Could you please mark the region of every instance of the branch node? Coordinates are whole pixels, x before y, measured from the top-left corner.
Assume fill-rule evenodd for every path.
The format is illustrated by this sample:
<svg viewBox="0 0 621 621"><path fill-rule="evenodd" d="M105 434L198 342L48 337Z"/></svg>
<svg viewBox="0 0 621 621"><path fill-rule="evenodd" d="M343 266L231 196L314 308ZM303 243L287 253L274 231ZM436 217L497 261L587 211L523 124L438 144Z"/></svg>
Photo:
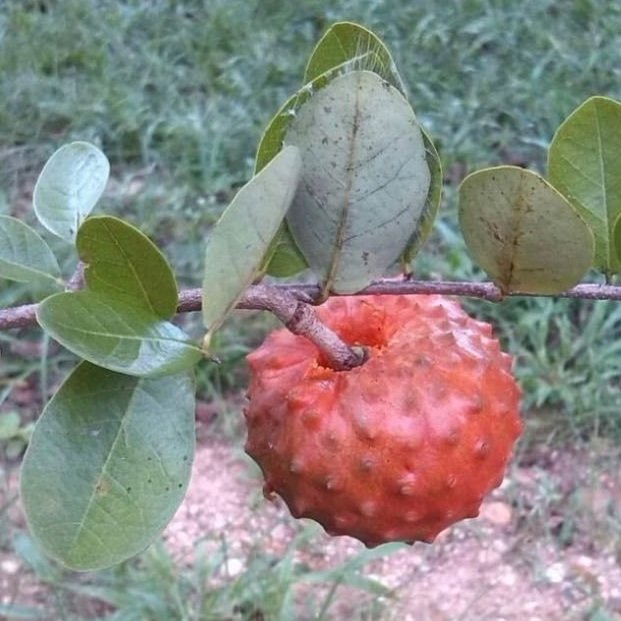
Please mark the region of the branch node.
<svg viewBox="0 0 621 621"><path fill-rule="evenodd" d="M76 266L75 270L73 274L69 280L66 285L66 292L73 292L83 288L85 283L85 271L86 265L81 261L79 261Z"/></svg>
<svg viewBox="0 0 621 621"><path fill-rule="evenodd" d="M495 284L488 282L419 281L403 278L377 280L357 295L400 295L431 294L478 298L491 302L500 302L509 297L525 296L534 298L534 294L516 293L504 294ZM250 287L238 303L237 308L249 310L271 310L287 325L296 313L298 303L309 306L319 303L321 292L317 285L309 284L276 285L268 286L261 283ZM584 283L562 293L543 297L568 298L591 300L608 300L621 301L621 285ZM0 310L0 331L37 325L36 316L37 303ZM193 289L180 292L177 312L192 312L201 310L202 293L200 289ZM76 279L79 284L79 278L76 274Z"/></svg>

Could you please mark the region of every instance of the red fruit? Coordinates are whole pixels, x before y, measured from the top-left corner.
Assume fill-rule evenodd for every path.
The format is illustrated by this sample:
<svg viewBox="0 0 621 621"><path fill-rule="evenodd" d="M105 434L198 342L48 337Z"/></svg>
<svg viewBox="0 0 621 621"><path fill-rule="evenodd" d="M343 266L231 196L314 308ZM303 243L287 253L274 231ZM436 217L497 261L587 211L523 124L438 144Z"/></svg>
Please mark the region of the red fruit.
<svg viewBox="0 0 621 621"><path fill-rule="evenodd" d="M362 366L340 373L322 365L321 353L311 342L284 329L272 333L261 347L247 357L252 374L246 418L248 430L246 451L264 471L266 496L281 495L294 516L316 519L331 535L350 535L371 546L391 541L432 541L439 532L460 519L476 517L484 495L501 483L507 461L522 428L519 416L520 390L511 373L512 358L501 351L489 324L473 320L454 302L438 296L371 296L332 298L316 310L322 320L351 345L365 346L369 358Z"/></svg>

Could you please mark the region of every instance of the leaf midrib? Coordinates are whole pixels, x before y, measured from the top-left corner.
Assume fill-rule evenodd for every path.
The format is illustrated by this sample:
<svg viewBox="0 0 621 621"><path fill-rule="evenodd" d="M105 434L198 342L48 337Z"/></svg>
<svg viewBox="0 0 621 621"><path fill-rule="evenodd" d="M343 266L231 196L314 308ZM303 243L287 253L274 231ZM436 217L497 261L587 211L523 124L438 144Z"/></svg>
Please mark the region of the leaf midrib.
<svg viewBox="0 0 621 621"><path fill-rule="evenodd" d="M78 541L86 527L86 521L97 499L97 483L101 480L102 476L107 475L107 467L110 461L121 436L123 435L123 421L127 416L130 409L140 383L140 379L137 379L128 400L122 416L118 420L118 429L107 456L102 466L96 481L95 481L92 492L89 498L80 521L76 522L77 526L76 532L68 548L68 553L70 557L78 545Z"/></svg>
<svg viewBox="0 0 621 621"><path fill-rule="evenodd" d="M62 328L67 331L84 335L97 336L102 338L156 343L163 342L179 343L189 348L198 350L199 348L192 343L185 340L163 336L151 337L137 333L133 335L125 333L101 332L95 329L88 329L62 322L62 320L56 319L54 323L56 327ZM57 299L61 296L72 296L74 300L79 296L94 296L94 299L101 303L100 293L94 292L84 291L76 293L65 293L57 294ZM119 306L108 306L110 312L114 314L116 319L121 325L129 330L134 330L134 327L127 323L123 315L116 312ZM165 324L177 328L173 324L153 315L154 322L149 327ZM58 337L58 330L54 329L54 333Z"/></svg>
<svg viewBox="0 0 621 621"><path fill-rule="evenodd" d="M19 240L14 239L12 235L3 235L4 240L8 245L11 256L9 257L0 253L0 264L4 264L10 267L42 277L56 281L56 275L46 271L42 271L40 267L34 267L30 264L18 263L14 257L19 256L19 252L16 247L18 242L25 246L28 261L33 261L32 251L33 247L28 240L26 232L22 230L18 232L21 236ZM49 248L45 245L44 239L38 238L42 245L38 248L34 249L40 251L41 257ZM44 263L49 257L44 257ZM54 267L51 263L48 267ZM36 233L32 231L37 238ZM51 251L49 252L52 258Z"/></svg>
<svg viewBox="0 0 621 621"><path fill-rule="evenodd" d="M607 175L606 172L606 161L604 155L604 144L602 136L602 130L599 107L595 104L594 109L595 125L598 148L598 153L600 173L600 183L605 216L603 220L603 227L605 231L605 245L606 265L611 267L614 263L616 258L613 252L613 247L614 243L612 239L613 231L611 224L611 220L614 216L610 212L606 182Z"/></svg>
<svg viewBox="0 0 621 621"><path fill-rule="evenodd" d="M354 171L351 167L355 160L356 148L358 139L360 111L360 88L355 88L355 101L354 112L352 122L352 137L350 142L348 155L345 166L345 170L349 170L343 200L343 207L341 212L337 229L334 247L335 250L331 260L323 290L323 296L325 296L331 291L334 280L339 269L344 245L346 227L348 223L350 208L350 195L355 176Z"/></svg>
<svg viewBox="0 0 621 621"><path fill-rule="evenodd" d="M22 264L7 260L4 258L0 257L0 266L5 265L9 268L15 269L22 272L35 275L37 277L43 278L57 282L57 278L51 274L47 272L42 271L36 268ZM30 282L28 280L24 282Z"/></svg>

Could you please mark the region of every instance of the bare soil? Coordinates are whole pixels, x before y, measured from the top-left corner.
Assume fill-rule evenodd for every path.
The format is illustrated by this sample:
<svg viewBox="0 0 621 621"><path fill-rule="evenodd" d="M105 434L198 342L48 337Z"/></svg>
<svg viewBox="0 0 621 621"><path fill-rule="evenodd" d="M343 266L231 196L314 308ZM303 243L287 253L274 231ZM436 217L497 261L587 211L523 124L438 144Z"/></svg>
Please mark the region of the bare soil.
<svg viewBox="0 0 621 621"><path fill-rule="evenodd" d="M521 460L522 465L513 467L502 486L485 501L479 519L465 521L442 534L434 544L407 546L364 565L362 573L391 589L391 596L385 599L381 619L407 621L610 621L621 620L621 582L619 520L621 513L621 482L616 454L605 448L598 453L545 451ZM305 522L292 519L283 503L263 500L258 469L242 450L212 438L202 443L196 455L192 479L187 497L162 537L179 565L193 564L198 549L203 553L224 537L228 543L229 554L223 579L233 579L244 571L249 553L260 545L264 551L281 557ZM48 594L14 553L0 551L0 604L44 605ZM314 568L332 568L364 551L364 546L351 538L330 538L318 526L307 543L296 552L300 561ZM335 618L352 618L351 609L369 596L354 590L342 590ZM7 509L13 523L19 528L25 526L18 503Z"/></svg>
<svg viewBox="0 0 621 621"><path fill-rule="evenodd" d="M607 612L602 621L621 619L621 574L613 519L610 533L607 519L621 514L621 480L617 472L599 472L595 481L585 482L577 473L588 472L593 455L549 452L543 469L540 459L511 471L502 486L484 503L479 519L469 520L446 531L431 545L417 543L365 566L364 573L394 590L385 618L407 621L520 621L591 620L599 608ZM197 454L192 482L187 497L163 536L181 562L192 562L193 542L211 530L223 531L231 543L231 570L242 572L246 553L259 539L266 550L282 554L301 525L290 517L284 503L264 501L260 493L261 483L257 467L240 451L217 444L203 446ZM300 555L315 568L331 567L360 553L365 547L351 538L332 538L319 530ZM571 509L572 498L580 489L581 505ZM575 531L561 538L562 529ZM533 515L545 509L545 515Z"/></svg>

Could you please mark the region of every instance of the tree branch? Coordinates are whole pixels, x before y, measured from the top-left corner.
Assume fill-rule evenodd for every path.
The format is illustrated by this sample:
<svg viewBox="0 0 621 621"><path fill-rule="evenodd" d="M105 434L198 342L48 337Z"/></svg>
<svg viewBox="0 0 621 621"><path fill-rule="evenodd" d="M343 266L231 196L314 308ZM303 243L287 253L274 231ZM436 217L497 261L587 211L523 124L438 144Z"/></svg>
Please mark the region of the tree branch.
<svg viewBox="0 0 621 621"><path fill-rule="evenodd" d="M293 333L302 334L312 340L324 351L335 368L351 368L361 363L361 355L348 347L337 336L317 319L310 304L314 304L321 300L321 289L315 285L270 285L258 284L250 287L238 303L238 309L271 310ZM420 281L395 278L378 280L357 295L377 295L396 294L400 295L437 294L478 298L497 303L510 295L504 296L498 287L489 282ZM592 300L612 300L621 301L621 286L592 284L582 284L553 297L574 298ZM36 315L37 303L0 310L0 330L29 327L36 325ZM201 311L201 289L191 289L180 292L177 311L181 313ZM510 297L521 296L537 297L530 294L515 293Z"/></svg>
<svg viewBox="0 0 621 621"><path fill-rule="evenodd" d="M249 289L238 307L245 308L270 311L276 315L293 334L304 336L313 342L325 356L330 367L336 370L348 370L360 365L364 362L365 357L364 352L351 348L334 332L318 319L312 306L296 297L293 293L285 288L259 284Z"/></svg>
<svg viewBox="0 0 621 621"><path fill-rule="evenodd" d="M32 326L37 324L36 319L36 311L39 304L29 304L27 305L0 310L0 330L6 330L16 328L20 328Z"/></svg>
<svg viewBox="0 0 621 621"><path fill-rule="evenodd" d="M608 300L621 301L621 285L582 284L559 294L551 295L533 294L520 292L505 294L495 285L490 282L440 281L419 281L400 278L378 280L356 295L408 295L437 294L441 295L477 298L492 302L500 302L509 297L547 297L595 300ZM286 288L296 295L303 295L315 301L319 301L321 291L319 287L314 285L291 285Z"/></svg>

